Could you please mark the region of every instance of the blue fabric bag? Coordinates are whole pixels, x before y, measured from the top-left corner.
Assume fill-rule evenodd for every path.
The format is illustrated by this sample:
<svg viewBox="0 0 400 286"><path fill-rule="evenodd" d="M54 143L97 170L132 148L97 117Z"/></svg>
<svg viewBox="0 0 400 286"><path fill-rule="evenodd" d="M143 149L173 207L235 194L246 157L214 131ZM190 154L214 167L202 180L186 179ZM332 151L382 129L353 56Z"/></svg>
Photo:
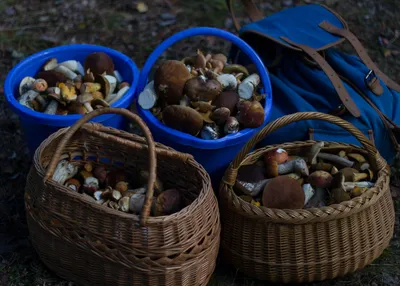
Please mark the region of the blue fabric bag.
<svg viewBox="0 0 400 286"><path fill-rule="evenodd" d="M400 86L385 75L369 57L362 45L354 35L350 32L346 23L337 13L322 5L310 4L286 9L265 18L251 0L241 0L252 22L241 28L235 17L232 7L232 0L227 0L227 4L240 37L253 47L262 59L269 72L273 91L273 105L269 120L271 121L288 114L307 111L316 111L336 115L350 122L367 136L375 145L381 154L390 164L399 148L398 141L400 118ZM348 143L360 146L360 144L350 133L339 127L323 121L302 121L291 124L276 131L261 142L258 147L286 142L303 141L310 139ZM233 45L229 56L233 61L249 67L250 61ZM347 40L352 44L358 56L346 54L340 51L335 47Z"/></svg>

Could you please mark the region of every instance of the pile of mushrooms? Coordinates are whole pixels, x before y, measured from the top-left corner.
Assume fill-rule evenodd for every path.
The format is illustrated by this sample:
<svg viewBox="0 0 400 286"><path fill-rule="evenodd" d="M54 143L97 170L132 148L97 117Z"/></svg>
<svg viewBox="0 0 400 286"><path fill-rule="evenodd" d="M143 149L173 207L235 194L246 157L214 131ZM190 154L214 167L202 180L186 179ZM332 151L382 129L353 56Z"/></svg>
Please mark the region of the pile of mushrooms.
<svg viewBox="0 0 400 286"><path fill-rule="evenodd" d="M213 140L221 138L229 134L235 133L244 128L256 128L262 125L264 121L264 109L260 101L264 100L264 96L257 93L260 83L260 77L257 73L250 74L246 67L235 64L228 64L226 55L220 54L204 54L199 49L195 56L187 57L180 61L176 60L166 60L155 70L154 80L149 82L138 97L138 104L142 109L149 110L164 124L179 131L208 140Z"/></svg>
<svg viewBox="0 0 400 286"><path fill-rule="evenodd" d="M114 64L112 60L106 53L100 52L95 52L85 57L84 66L78 61L74 60L70 60L59 63L56 57L48 60L34 78L29 76L22 79L19 88L19 95L18 99L19 103L30 109L47 114L55 115L84 114L103 107L108 107L121 98L127 92L130 87L130 83L124 82L118 70L114 70Z"/></svg>
<svg viewBox="0 0 400 286"><path fill-rule="evenodd" d="M343 202L359 196L375 185L375 173L370 169L370 165L365 156L352 150L348 152L341 150L337 153L337 147L324 146L324 142L316 142L302 156L290 156L286 150L279 148L264 153L262 159L254 164L242 166L239 170L234 190L242 199L254 205L280 209L292 209L317 208Z"/></svg>
<svg viewBox="0 0 400 286"><path fill-rule="evenodd" d="M139 215L145 202L146 191L147 191L146 185L149 174L147 171L140 171L140 177L136 182L128 179L132 176L121 170L110 170L103 166L94 166L89 162L81 166L76 165L64 159L59 162L53 175L52 179L58 183L68 188L73 192L77 192L85 196L88 201L127 213L133 213ZM155 185L154 194L151 211L151 216L160 216L169 215L179 211L184 207L181 192L174 188L165 189L163 183L157 178Z"/></svg>

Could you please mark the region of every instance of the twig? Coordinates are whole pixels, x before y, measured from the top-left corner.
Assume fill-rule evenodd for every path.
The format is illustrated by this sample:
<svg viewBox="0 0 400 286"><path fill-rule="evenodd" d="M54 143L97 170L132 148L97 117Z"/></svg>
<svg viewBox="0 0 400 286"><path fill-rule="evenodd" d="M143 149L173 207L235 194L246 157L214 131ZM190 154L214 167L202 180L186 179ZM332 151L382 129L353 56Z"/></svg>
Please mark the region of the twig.
<svg viewBox="0 0 400 286"><path fill-rule="evenodd" d="M16 31L21 30L33 29L42 28L51 27L51 25L47 24L43 24L41 25L29 25L20 27L4 28L0 28L0 32Z"/></svg>

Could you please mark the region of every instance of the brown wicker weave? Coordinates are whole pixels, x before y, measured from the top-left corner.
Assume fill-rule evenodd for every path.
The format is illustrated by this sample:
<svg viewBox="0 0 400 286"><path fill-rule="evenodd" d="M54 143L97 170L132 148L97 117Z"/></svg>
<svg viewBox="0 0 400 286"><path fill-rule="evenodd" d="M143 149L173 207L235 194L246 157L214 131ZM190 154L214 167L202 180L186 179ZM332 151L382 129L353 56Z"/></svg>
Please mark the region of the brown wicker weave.
<svg viewBox="0 0 400 286"><path fill-rule="evenodd" d="M394 229L394 208L389 188L389 170L385 161L367 138L351 124L337 117L315 112L305 112L285 116L270 123L247 143L228 168L220 187L220 204L222 228L221 235L221 252L224 259L245 274L258 279L284 283L293 282L308 282L338 277L362 268L377 258L388 245L392 237ZM365 149L356 146L339 143L325 142L325 149L337 146L339 150L356 150L368 156L375 169L379 172L376 184L361 196L345 202L320 208L291 210L275 209L254 206L238 197L232 189L240 166L248 165L256 162L264 153L277 147L278 145L265 147L248 154L252 147L263 138L279 128L294 122L313 119L324 120L340 126L353 134L362 144ZM293 154L309 148L315 141L281 143L279 147Z"/></svg>
<svg viewBox="0 0 400 286"><path fill-rule="evenodd" d="M27 179L25 202L28 224L32 242L40 257L47 266L58 275L81 285L207 285L215 267L220 241L220 220L217 200L211 187L209 175L190 155L177 152L170 148L154 142L149 130L140 118L127 110L112 108L102 108L86 115L71 127L59 130L42 143L35 153L34 161ZM145 205L140 216L119 211L88 201L85 196L57 183L51 179L57 163L63 158L69 158L71 162L82 164L92 159L94 165L103 164L125 169L133 176L139 175L140 170L150 170L149 187ZM149 217L155 174L167 186L174 187L184 191L184 199L190 204L180 211L169 216ZM96 116L111 113L123 115L137 122L144 132L146 139L132 134L95 123L85 123ZM158 164L156 173L156 156Z"/></svg>

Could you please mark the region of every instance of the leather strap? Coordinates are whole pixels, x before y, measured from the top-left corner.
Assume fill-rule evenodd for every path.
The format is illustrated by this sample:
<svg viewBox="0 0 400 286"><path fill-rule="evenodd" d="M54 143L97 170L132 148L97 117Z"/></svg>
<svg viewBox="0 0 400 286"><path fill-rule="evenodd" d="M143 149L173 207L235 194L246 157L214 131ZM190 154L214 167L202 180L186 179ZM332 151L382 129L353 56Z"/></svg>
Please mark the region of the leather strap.
<svg viewBox="0 0 400 286"><path fill-rule="evenodd" d="M318 25L323 29L328 32L346 38L351 44L360 58L369 69L375 72L376 75L379 76L382 81L390 88L400 93L400 85L392 80L378 68L376 64L372 60L367 53L365 49L361 43L353 33L346 29L339 28L333 25L326 21L323 21Z"/></svg>
<svg viewBox="0 0 400 286"><path fill-rule="evenodd" d="M290 44L301 49L318 64L328 77L332 83L340 98L342 102L347 109L352 115L356 117L360 117L360 112L358 108L348 93L342 82L339 77L330 65L326 61L317 51L312 48L308 46L296 43L292 41L285 37L280 37L285 41Z"/></svg>
<svg viewBox="0 0 400 286"><path fill-rule="evenodd" d="M264 17L262 13L251 0L241 0L242 4L243 4L248 16L253 22L256 21L263 19ZM234 13L233 8L233 0L226 0L227 5L236 29L238 31L240 31L241 27Z"/></svg>

